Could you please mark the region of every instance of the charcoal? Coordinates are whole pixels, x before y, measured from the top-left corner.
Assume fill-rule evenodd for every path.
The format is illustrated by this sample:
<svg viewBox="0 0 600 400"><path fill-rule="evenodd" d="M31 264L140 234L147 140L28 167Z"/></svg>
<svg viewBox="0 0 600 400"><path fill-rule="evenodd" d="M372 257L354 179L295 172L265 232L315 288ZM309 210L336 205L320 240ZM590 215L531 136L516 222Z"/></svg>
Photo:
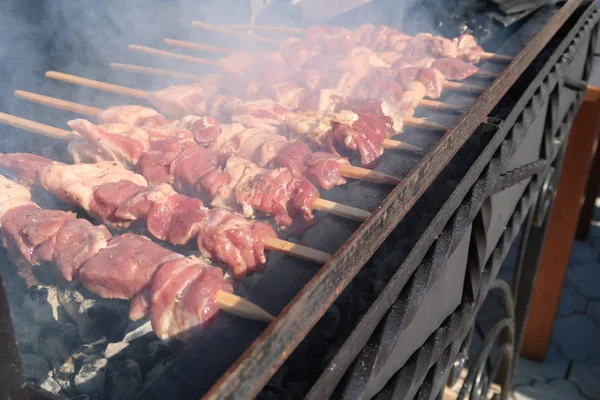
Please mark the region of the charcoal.
<svg viewBox="0 0 600 400"><path fill-rule="evenodd" d="M74 381L75 386L79 392L90 396L91 398L100 399L104 397L104 391L106 375L107 360L104 358L97 358L88 361L82 366L75 376Z"/></svg>
<svg viewBox="0 0 600 400"><path fill-rule="evenodd" d="M40 352L44 355L46 359L49 364L53 369L58 368L70 357L70 353L61 336L51 336L41 340L40 345Z"/></svg>
<svg viewBox="0 0 600 400"><path fill-rule="evenodd" d="M151 358L155 360L161 360L166 358L172 354L168 345L161 341L155 341L150 343L148 347L148 353Z"/></svg>
<svg viewBox="0 0 600 400"><path fill-rule="evenodd" d="M68 318L63 308L58 299L58 294L57 289L51 286L32 286L28 291L23 302L23 308L31 317L36 324L49 325L53 327L57 327L61 324L68 322Z"/></svg>
<svg viewBox="0 0 600 400"><path fill-rule="evenodd" d="M39 350L39 342L42 326L34 323L25 315L23 311L19 309L16 309L12 314L12 321L15 332L15 335L21 352L28 352L37 353Z"/></svg>
<svg viewBox="0 0 600 400"><path fill-rule="evenodd" d="M36 385L40 386L43 389L55 394L61 392L61 387L53 378L48 362L41 356L34 354L30 354L22 354L21 359L24 377Z"/></svg>
<svg viewBox="0 0 600 400"><path fill-rule="evenodd" d="M107 398L113 400L125 400L134 399L136 395L142 387L142 378L139 365L131 359L130 359L116 361L110 364L107 378L109 383L108 388L109 392Z"/></svg>
<svg viewBox="0 0 600 400"><path fill-rule="evenodd" d="M142 319L142 320L131 322L127 327L121 341L108 344L103 354L106 359L120 359L135 358L140 364L144 366L149 363L154 364L153 358L148 351L148 346L158 339L153 331L149 320Z"/></svg>
<svg viewBox="0 0 600 400"><path fill-rule="evenodd" d="M144 380L145 384L146 385L159 376L163 373L168 366L175 358L175 356L173 355L156 363L152 369L147 373Z"/></svg>
<svg viewBox="0 0 600 400"><path fill-rule="evenodd" d="M68 314L77 326L79 335L81 339L84 343L91 343L105 336L109 341L118 340L125 330L128 320L128 305L123 302L108 299L92 298L88 298L80 291L76 289L66 289L59 292L58 296L59 300Z"/></svg>
<svg viewBox="0 0 600 400"><path fill-rule="evenodd" d="M79 334L77 326L72 323L67 323L61 326L61 333L64 339L64 342L68 349L72 351L74 350L82 344Z"/></svg>

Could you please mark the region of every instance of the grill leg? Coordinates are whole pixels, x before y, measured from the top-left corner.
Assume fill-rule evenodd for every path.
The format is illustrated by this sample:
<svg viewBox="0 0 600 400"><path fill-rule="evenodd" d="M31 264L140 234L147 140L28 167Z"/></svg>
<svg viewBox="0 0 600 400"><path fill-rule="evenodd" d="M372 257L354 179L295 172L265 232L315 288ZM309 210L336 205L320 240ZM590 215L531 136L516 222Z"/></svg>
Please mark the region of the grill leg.
<svg viewBox="0 0 600 400"><path fill-rule="evenodd" d="M15 336L13 327L7 298L1 274L0 275L0 354L2 358L0 362L0 398L4 399L21 400L29 399L27 388L26 388L21 365L20 355Z"/></svg>

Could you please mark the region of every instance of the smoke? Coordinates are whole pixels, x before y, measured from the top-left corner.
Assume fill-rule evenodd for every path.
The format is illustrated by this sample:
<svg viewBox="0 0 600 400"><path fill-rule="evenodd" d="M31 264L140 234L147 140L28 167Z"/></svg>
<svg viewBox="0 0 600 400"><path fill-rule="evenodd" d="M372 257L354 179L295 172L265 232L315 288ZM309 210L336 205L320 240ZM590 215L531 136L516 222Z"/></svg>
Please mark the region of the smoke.
<svg viewBox="0 0 600 400"><path fill-rule="evenodd" d="M108 65L112 62L129 63L149 66L183 68L195 73L200 71L194 65L187 66L128 51L126 46L131 43L166 49L162 42L167 37L208 43L214 34L192 27L189 22L194 19L215 22L246 23L250 21L251 9L248 1L232 0L102 0L5 0L0 2L0 111L65 128L65 121L76 116L70 113L54 110L15 98L12 94L17 88L99 107L136 102L140 100L129 99L48 79L43 74L48 70L56 70L94 79L146 89L165 86L173 82L163 78L140 76L127 72L111 71ZM22 131L0 125L0 151L33 151L27 147L36 141ZM211 57L210 53L197 55Z"/></svg>

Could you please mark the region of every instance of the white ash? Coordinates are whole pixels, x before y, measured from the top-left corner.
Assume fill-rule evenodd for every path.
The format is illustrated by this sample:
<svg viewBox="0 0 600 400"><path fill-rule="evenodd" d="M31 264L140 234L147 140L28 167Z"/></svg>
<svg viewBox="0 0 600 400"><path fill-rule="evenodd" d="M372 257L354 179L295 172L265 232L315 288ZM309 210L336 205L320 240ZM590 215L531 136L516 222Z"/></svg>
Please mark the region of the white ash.
<svg viewBox="0 0 600 400"><path fill-rule="evenodd" d="M53 378L53 374L47 361L39 355L26 353L21 355L21 362L25 378L43 389L55 394L59 393L61 391L61 387Z"/></svg>
<svg viewBox="0 0 600 400"><path fill-rule="evenodd" d="M74 381L75 386L79 393L86 394L93 398L100 399L104 398L104 392L106 375L107 361L105 358L95 358L97 359L88 360L80 369L75 376Z"/></svg>
<svg viewBox="0 0 600 400"><path fill-rule="evenodd" d="M126 359L113 362L110 366L107 378L109 384L106 398L112 400L127 400L134 399L142 387L142 377L139 365L133 359Z"/></svg>
<svg viewBox="0 0 600 400"><path fill-rule="evenodd" d="M40 324L54 326L58 327L61 324L68 322L67 316L64 309L60 303L58 297L58 291L54 287L38 285L30 288L25 297L23 303L23 308L30 316L35 323Z"/></svg>
<svg viewBox="0 0 600 400"><path fill-rule="evenodd" d="M103 352L103 356L108 359L118 356L123 353L128 348L130 344L126 342L116 342L112 343L109 343L106 348L107 349Z"/></svg>
<svg viewBox="0 0 600 400"><path fill-rule="evenodd" d="M122 341L125 342L131 342L147 335L154 335L150 319L140 319L142 320L130 322L125 331Z"/></svg>
<svg viewBox="0 0 600 400"><path fill-rule="evenodd" d="M63 364L54 369L54 378L64 391L64 394L72 395L77 393L74 385L74 378L76 370L75 366L75 362L73 358L69 357Z"/></svg>

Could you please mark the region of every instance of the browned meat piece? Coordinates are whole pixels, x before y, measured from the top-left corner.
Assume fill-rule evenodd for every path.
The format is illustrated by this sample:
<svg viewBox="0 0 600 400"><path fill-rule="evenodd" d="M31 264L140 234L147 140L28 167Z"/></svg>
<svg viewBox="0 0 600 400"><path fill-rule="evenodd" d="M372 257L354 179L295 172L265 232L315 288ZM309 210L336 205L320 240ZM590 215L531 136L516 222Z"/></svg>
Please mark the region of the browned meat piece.
<svg viewBox="0 0 600 400"><path fill-rule="evenodd" d="M134 196L121 203L115 213L116 217L126 220L130 220L134 221L140 219L146 218L150 210L154 204L161 204L167 201L169 197L176 194L171 185L165 183L155 186L146 188Z"/></svg>
<svg viewBox="0 0 600 400"><path fill-rule="evenodd" d="M266 257L264 251L264 242L268 239L276 236L272 226L261 222L251 223L238 214L231 213L221 209L211 209L207 214L206 224L198 236L198 248L206 258L214 257L222 261L229 266L236 279L243 278L246 274L262 270L266 262Z"/></svg>
<svg viewBox="0 0 600 400"><path fill-rule="evenodd" d="M470 63L466 62L459 58L439 58L432 63L431 68L437 69L443 74L446 79L451 80L464 80L478 72L479 68L474 65Z"/></svg>
<svg viewBox="0 0 600 400"><path fill-rule="evenodd" d="M82 161L93 161L88 159L93 151L88 148L93 147L98 155L94 161L105 160L112 160L133 166L137 164L139 159L149 148L149 137L145 130L136 127L123 131L121 128L118 133L111 132L86 120L80 119L68 121L68 125L87 142L73 141L74 144L82 143L82 145L70 146L70 152L75 160L82 158ZM79 153L84 152L88 156L82 157Z"/></svg>
<svg viewBox="0 0 600 400"><path fill-rule="evenodd" d="M211 267L194 258L182 258L165 264L155 275L150 291L150 312L153 329L159 338L164 339L173 338L188 340L195 336L215 318L219 308L215 298L218 291L233 292L232 286L224 281L222 273L218 268Z"/></svg>
<svg viewBox="0 0 600 400"><path fill-rule="evenodd" d="M170 171L173 175L175 185L188 193L200 193L204 190L212 196L216 195L222 186L226 185L231 179L228 173L219 167L219 162L218 155L205 149L196 145L187 147L170 165Z"/></svg>
<svg viewBox="0 0 600 400"><path fill-rule="evenodd" d="M136 105L125 105L119 106L110 107L102 111L96 116L100 124L111 123L121 123L132 127L136 126L139 122L148 118L154 117L159 115L158 112L150 108Z"/></svg>
<svg viewBox="0 0 600 400"><path fill-rule="evenodd" d="M155 237L176 245L186 245L193 239L195 239L202 227L205 225L208 211L204 206L201 200L196 198L192 198L179 194L173 194L166 201L159 203L155 203L150 209L147 216L147 223L149 232Z"/></svg>
<svg viewBox="0 0 600 400"><path fill-rule="evenodd" d="M210 117L210 116L201 118L193 124L192 129L196 142L201 145L206 145L212 143L217 137L220 131L220 124L214 117Z"/></svg>
<svg viewBox="0 0 600 400"><path fill-rule="evenodd" d="M418 73L418 80L425 86L426 92L428 97L435 99L439 98L441 95L445 78L441 72L436 69L432 68L421 68Z"/></svg>
<svg viewBox="0 0 600 400"><path fill-rule="evenodd" d="M111 239L107 246L84 264L79 271L80 280L88 290L104 298L111 298L130 299L150 284L156 270L169 261L183 258L183 256L166 249L142 236L127 233Z"/></svg>
<svg viewBox="0 0 600 400"><path fill-rule="evenodd" d="M206 113L206 102L210 95L202 84L197 84L187 85L171 86L165 89L157 91L151 93L149 100L153 104L163 113L170 117L178 118L187 115L202 115Z"/></svg>
<svg viewBox="0 0 600 400"><path fill-rule="evenodd" d="M31 264L34 265L44 262L52 261L52 257L54 250L55 237L58 231L68 222L76 218L75 213L53 210L42 210L37 205L31 204L29 205L24 205L13 208L5 213L0 221L3 233L3 245L13 254L18 254Z"/></svg>
<svg viewBox="0 0 600 400"><path fill-rule="evenodd" d="M78 277L78 272L85 262L93 257L100 251L106 247L112 236L105 226L95 226L85 219L77 219L68 222L59 230L55 240L53 260L65 280L70 281Z"/></svg>
<svg viewBox="0 0 600 400"><path fill-rule="evenodd" d="M38 175L40 168L54 161L47 158L27 153L12 153L10 154L0 154L0 170L13 178L23 185L29 187L38 183L39 182Z"/></svg>
<svg viewBox="0 0 600 400"><path fill-rule="evenodd" d="M281 168L268 171L264 171L256 175L251 179L243 180L235 189L236 200L245 209L252 209L274 216L276 224L280 226L289 226L296 213L300 213L308 222L314 219L313 213L314 203L318 197L318 190L307 181L294 179L290 171L286 169Z"/></svg>
<svg viewBox="0 0 600 400"><path fill-rule="evenodd" d="M105 184L128 181L137 186L147 187L146 179L116 163L108 161L94 164L76 164L70 165L53 162L43 167L39 172L40 183L42 187L60 199L68 203L77 205L87 212L92 217L102 219L102 213L108 212L102 205L102 193L98 199L94 196L95 189ZM127 193L132 194L135 187L129 184L124 184L129 187ZM115 226L119 227L119 223L126 221L116 221ZM111 220L105 222L111 223Z"/></svg>
<svg viewBox="0 0 600 400"><path fill-rule="evenodd" d="M265 99L263 100L243 101L233 104L228 107L228 115L231 122L236 122L241 124L246 127L260 128L274 132L278 126L282 124L285 119L288 109L272 100Z"/></svg>
<svg viewBox="0 0 600 400"><path fill-rule="evenodd" d="M340 165L349 163L346 159L330 153L318 152L305 156L304 161L306 167L305 176L307 179L326 190L328 190L336 186L338 186L348 183L341 174Z"/></svg>
<svg viewBox="0 0 600 400"><path fill-rule="evenodd" d="M93 194L90 203L90 214L95 216L104 223L123 228L129 226L129 220L124 220L115 215L116 211L122 203L147 188L144 186L138 185L129 180L121 180L102 184L93 187Z"/></svg>
<svg viewBox="0 0 600 400"><path fill-rule="evenodd" d="M362 165L370 165L383 154L383 142L387 134L393 123L391 119L383 119L374 114L369 114L357 113L358 119L351 124L334 124L333 135L337 143L342 143L350 150L359 152Z"/></svg>
<svg viewBox="0 0 600 400"><path fill-rule="evenodd" d="M174 179L170 169L172 162L182 153L186 146L177 140L169 139L165 139L152 142L149 151L143 154L138 161L137 169L147 180L149 184L154 185L161 183L173 183Z"/></svg>

